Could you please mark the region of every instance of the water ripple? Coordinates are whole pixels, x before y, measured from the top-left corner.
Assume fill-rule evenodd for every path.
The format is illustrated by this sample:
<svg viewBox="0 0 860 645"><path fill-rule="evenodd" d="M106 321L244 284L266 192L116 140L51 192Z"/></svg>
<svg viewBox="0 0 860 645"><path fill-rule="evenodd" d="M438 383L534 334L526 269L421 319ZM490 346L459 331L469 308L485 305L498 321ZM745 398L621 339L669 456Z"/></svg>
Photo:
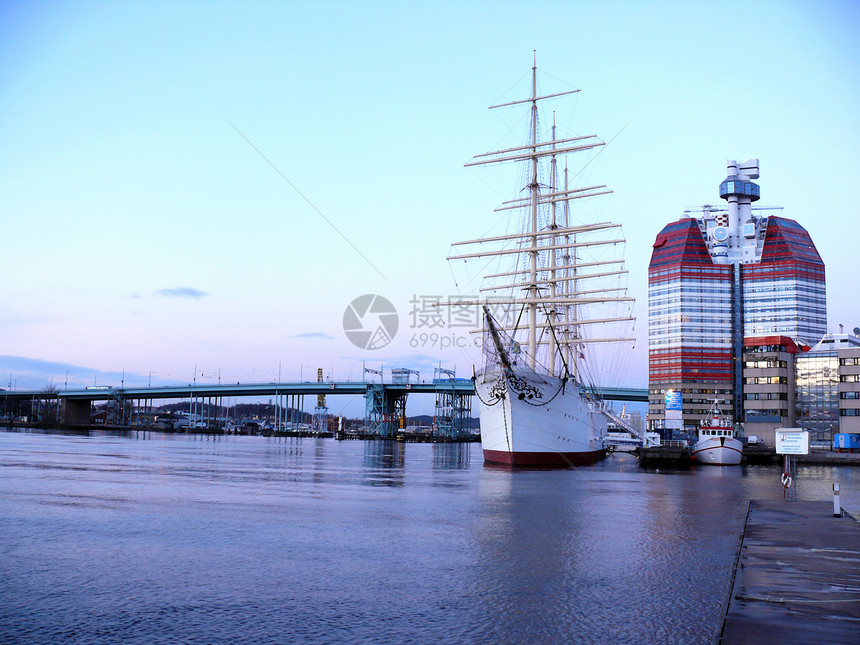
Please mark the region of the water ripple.
<svg viewBox="0 0 860 645"><path fill-rule="evenodd" d="M777 469L744 468L676 473L645 473L630 456L618 455L596 466L565 471L509 471L483 467L479 446L242 437L205 438L154 433L137 436L0 433L0 643L215 643L245 641L307 643L512 643L535 642L621 643L708 643L714 633L748 499L780 496ZM838 474L846 502L860 482L852 471L817 468L806 475L801 495L819 495Z"/></svg>

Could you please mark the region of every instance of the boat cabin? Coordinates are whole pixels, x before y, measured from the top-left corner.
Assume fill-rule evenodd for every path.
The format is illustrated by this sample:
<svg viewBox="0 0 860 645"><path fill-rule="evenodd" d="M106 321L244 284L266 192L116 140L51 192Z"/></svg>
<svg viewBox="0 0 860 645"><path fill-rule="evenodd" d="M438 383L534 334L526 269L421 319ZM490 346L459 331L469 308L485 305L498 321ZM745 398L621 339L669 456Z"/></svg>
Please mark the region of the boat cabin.
<svg viewBox="0 0 860 645"><path fill-rule="evenodd" d="M722 436L729 437L733 436L733 429L729 428L724 429L710 428L705 429L700 429L700 436L713 436L718 437Z"/></svg>

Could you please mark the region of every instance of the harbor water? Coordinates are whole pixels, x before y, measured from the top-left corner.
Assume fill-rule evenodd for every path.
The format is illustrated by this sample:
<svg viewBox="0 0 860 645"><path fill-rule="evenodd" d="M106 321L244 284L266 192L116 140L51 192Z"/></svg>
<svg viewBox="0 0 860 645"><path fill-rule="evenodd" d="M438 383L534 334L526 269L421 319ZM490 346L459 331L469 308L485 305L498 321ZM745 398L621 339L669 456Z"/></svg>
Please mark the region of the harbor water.
<svg viewBox="0 0 860 645"><path fill-rule="evenodd" d="M677 472L642 471L632 455L614 455L594 466L565 470L508 470L484 466L479 444L407 444L379 441L92 432L0 432L0 643L217 643L250 641L288 643L647 643L709 643L717 628L750 499L783 499L778 466L699 467ZM850 467L799 467L798 499L831 500L831 484L840 482L843 507L860 511L860 472Z"/></svg>

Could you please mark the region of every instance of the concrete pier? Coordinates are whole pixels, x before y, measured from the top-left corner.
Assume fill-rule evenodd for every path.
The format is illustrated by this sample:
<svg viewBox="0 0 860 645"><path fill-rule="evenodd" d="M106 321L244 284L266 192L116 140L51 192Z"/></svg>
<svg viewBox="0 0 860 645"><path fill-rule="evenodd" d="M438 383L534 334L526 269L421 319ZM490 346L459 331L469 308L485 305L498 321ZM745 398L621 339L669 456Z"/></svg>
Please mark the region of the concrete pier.
<svg viewBox="0 0 860 645"><path fill-rule="evenodd" d="M659 446L644 446L637 448L636 453L639 458L640 466L646 468L668 468L681 469L690 468L692 460L690 447L685 442L677 441L665 441Z"/></svg>
<svg viewBox="0 0 860 645"><path fill-rule="evenodd" d="M860 524L849 516L835 517L831 502L774 502L752 501L745 528L731 592L721 631L714 641L723 645L773 643L803 643L860 644Z"/></svg>

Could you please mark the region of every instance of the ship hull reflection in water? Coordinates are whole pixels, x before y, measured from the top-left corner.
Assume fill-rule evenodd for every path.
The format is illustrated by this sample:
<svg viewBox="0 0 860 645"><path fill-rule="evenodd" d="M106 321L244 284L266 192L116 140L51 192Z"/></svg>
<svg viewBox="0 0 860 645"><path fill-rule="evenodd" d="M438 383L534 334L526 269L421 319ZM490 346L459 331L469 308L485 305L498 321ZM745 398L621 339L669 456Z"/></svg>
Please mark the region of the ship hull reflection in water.
<svg viewBox="0 0 860 645"><path fill-rule="evenodd" d="M0 623L3 642L52 642L70 637L81 642L259 641L304 643L453 642L708 642L716 627L749 498L782 499L777 470L747 466L663 474L641 472L633 456L613 456L594 466L558 471L514 471L484 466L479 444L423 444L250 437L205 438L155 433L93 436L0 432L0 505L4 545ZM842 483L844 506L860 485L855 471L823 468L801 470L800 498L826 499L834 477Z"/></svg>

